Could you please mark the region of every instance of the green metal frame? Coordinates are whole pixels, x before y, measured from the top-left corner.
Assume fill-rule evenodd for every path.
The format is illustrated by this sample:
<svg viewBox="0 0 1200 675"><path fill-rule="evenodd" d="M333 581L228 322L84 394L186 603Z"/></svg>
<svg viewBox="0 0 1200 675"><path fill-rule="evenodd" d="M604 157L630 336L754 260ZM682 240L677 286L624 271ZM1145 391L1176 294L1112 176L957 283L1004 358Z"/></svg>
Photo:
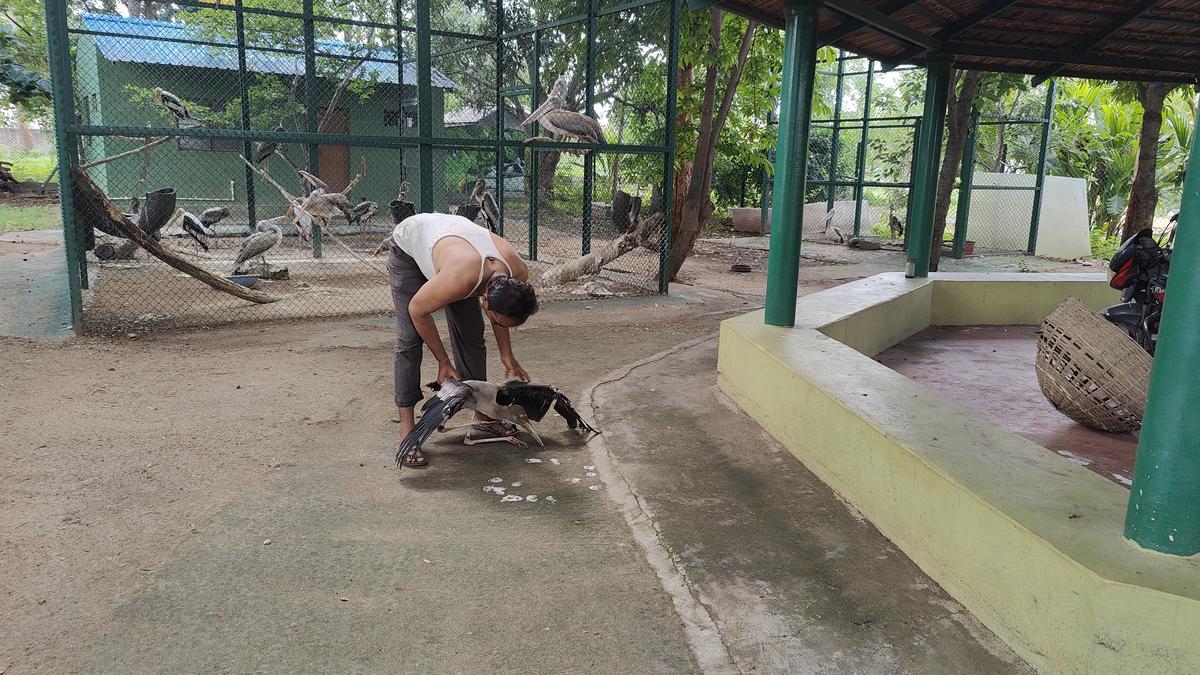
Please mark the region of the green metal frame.
<svg viewBox="0 0 1200 675"><path fill-rule="evenodd" d="M71 95L53 97L57 159L59 170L60 207L62 216L64 245L73 329L78 332L82 325L82 289L87 285L87 268L81 232L74 218L72 175L70 168L77 162L77 139L66 131L75 120L72 71L65 2L50 0L45 3L48 52L48 63L56 92L71 92Z"/></svg>
<svg viewBox="0 0 1200 675"><path fill-rule="evenodd" d="M962 258L965 254L965 247L974 175L974 168L980 122L980 110L974 106L971 113L970 126L962 160L952 253L953 258Z"/></svg>
<svg viewBox="0 0 1200 675"><path fill-rule="evenodd" d="M1042 208L1046 165L1049 143L1053 121L1053 112L1056 98L1057 80L1051 79L1048 86L1042 122L1043 126L1036 177L1036 183L1027 250L1030 255L1035 253Z"/></svg>
<svg viewBox="0 0 1200 675"><path fill-rule="evenodd" d="M905 272L908 277L928 277L932 248L934 203L936 195L936 182L951 75L950 60L931 56L927 71L924 110L919 139L914 158L916 173L914 177L912 213L908 229L911 234L908 240L908 259Z"/></svg>

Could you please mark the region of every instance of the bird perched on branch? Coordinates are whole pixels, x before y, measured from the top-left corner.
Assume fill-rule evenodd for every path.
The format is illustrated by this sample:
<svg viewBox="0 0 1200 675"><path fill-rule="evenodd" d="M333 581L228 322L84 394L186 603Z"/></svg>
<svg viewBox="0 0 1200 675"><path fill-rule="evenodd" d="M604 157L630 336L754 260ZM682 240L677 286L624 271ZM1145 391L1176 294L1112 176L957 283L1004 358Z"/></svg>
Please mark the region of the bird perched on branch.
<svg viewBox="0 0 1200 675"><path fill-rule="evenodd" d="M446 379L440 386L429 385L437 389L437 394L423 405L421 418L400 444L396 457L397 464L402 466L406 459L418 451L425 440L436 430L442 428L449 419L464 408L473 410L494 419L511 423L530 434L540 445L544 445L532 422L541 421L552 407L564 418L571 429L587 434L598 432L581 418L567 397L551 386L514 381L499 385L483 381ZM516 439L500 438L496 440L512 442Z"/></svg>
<svg viewBox="0 0 1200 675"><path fill-rule="evenodd" d="M487 183L483 178L476 181L472 196L479 205L487 228L492 232L499 234L500 217L498 205L494 197L487 189Z"/></svg>
<svg viewBox="0 0 1200 675"><path fill-rule="evenodd" d="M602 128L597 120L587 115L564 109L566 104L567 81L565 77L560 77L549 93L545 102L520 125L527 126L536 122L553 135L555 140L564 140L568 138L574 138L585 143L602 144L606 142ZM545 139L540 136L526 139L525 143Z"/></svg>
<svg viewBox="0 0 1200 675"><path fill-rule="evenodd" d="M185 105L180 98L170 92L157 87L154 90L154 97L155 101L164 106L177 120L182 121L191 119Z"/></svg>
<svg viewBox="0 0 1200 675"><path fill-rule="evenodd" d="M245 238L234 264L234 274L243 273L243 264L255 258L259 258L263 265L266 265L265 254L282 242L282 227L273 219L268 221L260 221L257 227L259 231Z"/></svg>

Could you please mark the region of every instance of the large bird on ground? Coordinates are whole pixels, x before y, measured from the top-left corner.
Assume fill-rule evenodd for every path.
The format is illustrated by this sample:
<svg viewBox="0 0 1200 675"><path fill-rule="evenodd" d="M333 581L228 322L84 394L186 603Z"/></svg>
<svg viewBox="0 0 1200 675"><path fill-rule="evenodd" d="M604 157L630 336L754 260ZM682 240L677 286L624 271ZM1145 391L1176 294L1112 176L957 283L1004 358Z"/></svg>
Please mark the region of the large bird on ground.
<svg viewBox="0 0 1200 675"><path fill-rule="evenodd" d="M548 95L546 101L520 125L527 126L535 122L552 134L555 140L564 140L568 138L574 138L587 143L601 144L606 142L602 128L597 120L587 115L564 109L566 105L567 79L563 77L558 79ZM526 143L539 139L539 137L526 139Z"/></svg>
<svg viewBox="0 0 1200 675"><path fill-rule="evenodd" d="M352 226L359 225L364 225L372 219L378 210L378 203L368 200L364 197L349 210L349 220L348 225Z"/></svg>
<svg viewBox="0 0 1200 675"><path fill-rule="evenodd" d="M258 257L265 266L265 254L281 242L283 236L281 227L277 222L261 221L258 227L259 231L245 238L234 264L234 274L243 273L243 264Z"/></svg>
<svg viewBox="0 0 1200 675"><path fill-rule="evenodd" d="M498 205L494 197L487 189L487 182L483 179L478 179L473 190L472 196L480 206L481 212L486 226L491 232L499 234L500 217Z"/></svg>
<svg viewBox="0 0 1200 675"><path fill-rule="evenodd" d="M542 446L542 440L531 422L541 421L552 406L566 421L569 427L582 433L598 433L595 429L582 419L567 397L551 386L514 381L499 385L483 381L446 379L437 390L437 394L422 405L422 416L412 430L401 442L396 455L397 464L402 466L405 460L419 450L426 439L462 409L470 409L497 420L509 422L528 433Z"/></svg>
<svg viewBox="0 0 1200 675"><path fill-rule="evenodd" d="M191 237L205 251L209 251L209 239L216 233L204 222L203 217L198 217L190 212L184 212L182 218L182 228L185 234Z"/></svg>
<svg viewBox="0 0 1200 675"><path fill-rule="evenodd" d="M227 207L221 206L219 207L213 207L205 210L200 213L198 218L200 222L208 228L230 215L230 211Z"/></svg>

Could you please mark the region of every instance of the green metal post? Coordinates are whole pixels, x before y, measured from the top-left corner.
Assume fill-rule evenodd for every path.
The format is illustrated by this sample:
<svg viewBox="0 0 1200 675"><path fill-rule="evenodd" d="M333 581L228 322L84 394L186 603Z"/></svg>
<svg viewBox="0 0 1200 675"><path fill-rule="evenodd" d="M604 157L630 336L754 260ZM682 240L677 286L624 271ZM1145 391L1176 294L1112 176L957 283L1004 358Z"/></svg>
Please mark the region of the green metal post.
<svg viewBox="0 0 1200 675"><path fill-rule="evenodd" d="M317 117L318 85L316 68L315 39L313 0L303 0L303 25L305 49L305 84L306 132L315 133L319 131ZM315 175L319 175L319 153L317 144L308 144L307 149L308 163L308 171ZM313 257L319 259L323 256L320 225L314 223L311 233L311 241Z"/></svg>
<svg viewBox="0 0 1200 675"><path fill-rule="evenodd" d="M659 293L665 293L669 291L672 238L671 215L673 211L673 189L676 134L674 121L676 117L677 71L681 10L682 0L671 0L670 26L668 34L667 85L663 163L663 178L661 211L664 215L664 224L661 228L659 246Z"/></svg>
<svg viewBox="0 0 1200 675"><path fill-rule="evenodd" d="M1046 165L1056 94L1056 80L1051 79L1048 86L1043 118L1043 131L1040 145L1035 189L1027 251L1031 255L1035 253L1043 201L1043 193Z"/></svg>
<svg viewBox="0 0 1200 675"><path fill-rule="evenodd" d="M957 259L963 258L965 254L965 244L969 219L971 197L972 193L974 168L978 137L980 114L979 108L973 107L968 135L962 160L957 208L956 213L952 256Z"/></svg>
<svg viewBox="0 0 1200 675"><path fill-rule="evenodd" d="M1195 414L1200 401L1200 383L1195 374L1195 364L1200 362L1200 333L1196 329L1196 317L1200 302L1200 144L1192 143L1184 184L1175 247L1172 257L1172 273L1151 374L1150 391L1141 431L1125 525L1125 536L1143 548L1180 556L1189 556L1200 552L1200 442L1200 415Z"/></svg>
<svg viewBox="0 0 1200 675"><path fill-rule="evenodd" d="M765 324L778 326L794 326L802 229L802 223L812 100L818 44L818 22L823 0L785 0L785 40L781 89L781 111L777 135L772 233L770 247L765 309Z"/></svg>
<svg viewBox="0 0 1200 675"><path fill-rule="evenodd" d="M916 167L913 190L915 196L909 228L912 234L909 241L906 277L928 277L933 240L933 214L936 195L936 180L940 154L940 141L944 124L951 68L950 59L931 56L928 63L923 117L915 161Z"/></svg>
<svg viewBox="0 0 1200 675"><path fill-rule="evenodd" d="M830 182L827 195L827 211L833 210L836 199L836 187L835 183L838 179L840 144L840 125L842 110L842 102L844 87L845 53L839 49L837 59L837 77L835 89L835 103L833 119L831 142L831 157L828 178Z"/></svg>
<svg viewBox="0 0 1200 675"><path fill-rule="evenodd" d="M82 300L81 289L87 273L86 260L79 236L79 225L75 220L71 179L74 151L74 141L66 131L68 125L74 123L73 78L67 29L67 10L64 0L46 0L45 5L45 17L47 34L48 62L52 81L54 120L59 178L60 205L63 228L64 250L73 329L77 333L82 329ZM83 227L91 227L86 222Z"/></svg>
<svg viewBox="0 0 1200 675"><path fill-rule="evenodd" d="M241 107L241 128L248 131L251 127L247 69L245 47L245 35L243 5L242 0L235 0L235 15ZM248 228L253 230L257 221L256 214L256 198L254 181L255 172L247 165L244 170L246 191ZM252 158L253 148L251 141L247 140L243 142L243 157Z"/></svg>
<svg viewBox="0 0 1200 675"><path fill-rule="evenodd" d="M416 0L417 74L418 123L419 133L422 141L419 147L419 211L428 213L435 211L434 204L433 147L429 140L433 135L432 101L431 24L431 0Z"/></svg>
<svg viewBox="0 0 1200 675"><path fill-rule="evenodd" d="M526 169L526 175L530 177L530 199L528 219L528 259L536 261L538 257L538 216L540 169L540 160L538 150L530 148L530 161ZM540 93L540 66L542 50L541 43L541 30L534 31L533 44L533 57L530 98L531 102L530 110L536 110L539 105ZM539 135L539 125L535 122L529 132L531 138Z"/></svg>
<svg viewBox="0 0 1200 675"><path fill-rule="evenodd" d="M904 223L904 250L909 251L911 241L913 208L915 199L915 193L914 188L916 183L917 163L917 154L916 149L920 143L921 121L918 117L913 126L913 150L910 165L908 193L906 203L906 213Z"/></svg>
<svg viewBox="0 0 1200 675"><path fill-rule="evenodd" d="M403 137L407 132L405 107L406 97L404 72L405 68L404 47L404 33L401 29L403 22L403 0L394 0L396 55L397 77L397 117L396 121L399 136ZM398 192L403 192L403 186L408 177L404 148L400 147L397 151L399 162ZM405 200L410 199L412 195L406 195Z"/></svg>
<svg viewBox="0 0 1200 675"><path fill-rule="evenodd" d="M871 113L874 69L874 61L868 58L868 66L864 99L863 120L858 154L856 160L855 213L853 231L856 236L861 234L862 203L864 198L865 164L869 137L869 125Z"/></svg>
<svg viewBox="0 0 1200 675"><path fill-rule="evenodd" d="M505 232L504 223L506 178L504 174L505 154L503 142L506 131L506 115L504 109L504 100L501 91L504 78L504 50L502 36L504 32L503 9L503 0L496 0L495 5L496 54L495 58L496 74L495 78L496 92L496 122L495 126L496 140L496 160L495 164L496 186L496 199L499 216L498 229L498 234L503 237Z"/></svg>
<svg viewBox="0 0 1200 675"><path fill-rule="evenodd" d="M585 114L595 117L594 102L596 49L598 0L588 0L586 31L587 39L585 71ZM584 160L583 195L582 230L582 255L587 255L591 250L592 220L592 205L594 200L595 160L596 151L586 153Z"/></svg>

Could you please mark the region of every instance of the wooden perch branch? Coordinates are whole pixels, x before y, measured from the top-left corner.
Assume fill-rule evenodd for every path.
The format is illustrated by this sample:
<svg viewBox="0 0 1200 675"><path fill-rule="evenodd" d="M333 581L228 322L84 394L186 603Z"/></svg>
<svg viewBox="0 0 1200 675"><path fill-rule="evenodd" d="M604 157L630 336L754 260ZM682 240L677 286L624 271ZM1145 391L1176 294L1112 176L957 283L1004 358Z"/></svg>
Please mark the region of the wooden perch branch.
<svg viewBox="0 0 1200 675"><path fill-rule="evenodd" d="M113 161L144 152L156 146L165 142L172 137L164 136L147 141L140 147L90 162L78 165L80 169L90 169Z"/></svg>
<svg viewBox="0 0 1200 675"><path fill-rule="evenodd" d="M597 273L606 265L636 248L643 247L656 250L658 243L657 236L663 221L661 214L657 214L644 220L634 229L622 235L605 246L587 255L552 267L543 272L539 279L543 286L553 286L565 284L584 276Z"/></svg>
<svg viewBox="0 0 1200 675"><path fill-rule="evenodd" d="M94 222L105 221L107 225L170 266L191 276L214 288L244 300L262 304L276 302L279 298L247 288L215 275L170 251L158 241L145 233L118 210L94 182L89 178L80 166L71 167L71 179L74 190L76 212L82 216L84 222Z"/></svg>

